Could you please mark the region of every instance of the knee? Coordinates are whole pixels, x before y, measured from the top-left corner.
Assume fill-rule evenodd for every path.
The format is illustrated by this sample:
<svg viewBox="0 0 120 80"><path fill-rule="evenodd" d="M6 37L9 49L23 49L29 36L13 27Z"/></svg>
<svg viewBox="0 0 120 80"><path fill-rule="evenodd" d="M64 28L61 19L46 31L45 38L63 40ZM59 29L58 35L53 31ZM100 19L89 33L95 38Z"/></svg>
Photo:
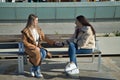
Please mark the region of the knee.
<svg viewBox="0 0 120 80"><path fill-rule="evenodd" d="M72 42L70 42L69 45L69 47L75 47L75 44Z"/></svg>

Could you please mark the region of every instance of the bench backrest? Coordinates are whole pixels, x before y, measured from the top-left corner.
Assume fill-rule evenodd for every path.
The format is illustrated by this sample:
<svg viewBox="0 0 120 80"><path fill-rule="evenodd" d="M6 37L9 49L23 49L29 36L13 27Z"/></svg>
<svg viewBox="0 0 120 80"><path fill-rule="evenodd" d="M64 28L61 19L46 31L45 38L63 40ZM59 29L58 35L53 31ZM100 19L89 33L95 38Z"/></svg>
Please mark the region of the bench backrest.
<svg viewBox="0 0 120 80"><path fill-rule="evenodd" d="M0 43L0 49L10 49L15 48L19 48L18 43L19 42L3 42L5 43Z"/></svg>
<svg viewBox="0 0 120 80"><path fill-rule="evenodd" d="M18 49L19 51L18 50L18 55L23 55L24 53L24 47L22 42L3 42L1 43L0 44L0 49ZM3 53L2 51L1 53Z"/></svg>
<svg viewBox="0 0 120 80"><path fill-rule="evenodd" d="M25 49L24 51L24 46L23 42L19 42L19 55L24 55Z"/></svg>
<svg viewBox="0 0 120 80"><path fill-rule="evenodd" d="M24 51L24 45L21 41L21 35L15 35L11 36L5 35L7 36L1 36L2 38L0 40L1 44L0 42L0 49L6 49L19 48L19 52L20 54L24 54L25 49ZM46 36L50 38L51 39L61 41L63 41L67 39L71 36L73 35L71 34L63 34L65 35L61 34L47 34ZM58 46L51 46L46 43L47 42L42 42L42 46L46 48L55 48ZM96 46L95 50L99 50L98 40L97 42L96 40ZM16 42L1 42L6 40L11 41L18 41Z"/></svg>

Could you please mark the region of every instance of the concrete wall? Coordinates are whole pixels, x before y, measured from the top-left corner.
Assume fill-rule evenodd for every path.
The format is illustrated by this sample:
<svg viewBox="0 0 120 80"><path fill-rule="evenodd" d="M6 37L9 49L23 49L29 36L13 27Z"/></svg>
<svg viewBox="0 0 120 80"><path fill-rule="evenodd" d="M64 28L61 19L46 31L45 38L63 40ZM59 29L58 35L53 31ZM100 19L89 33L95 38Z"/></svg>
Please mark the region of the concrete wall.
<svg viewBox="0 0 120 80"><path fill-rule="evenodd" d="M53 2L49 3L41 3L43 2L39 3L0 3L0 21L12 20L16 21L17 20L26 20L29 14L31 13L35 14L40 18L38 19L45 21L43 22L47 21L50 22L48 21L64 20L68 20L66 21L73 20L74 20L76 16L81 15L83 15L87 17L87 18L93 20L91 21L95 21L99 19L106 20L104 19L111 20L109 19L113 20L117 19L120 20L120 3L119 1L117 2L66 2L56 3L58 2L54 3Z"/></svg>
<svg viewBox="0 0 120 80"><path fill-rule="evenodd" d="M97 37L97 40L99 40L99 47L103 54L104 55L117 55L115 54L120 55L120 37Z"/></svg>

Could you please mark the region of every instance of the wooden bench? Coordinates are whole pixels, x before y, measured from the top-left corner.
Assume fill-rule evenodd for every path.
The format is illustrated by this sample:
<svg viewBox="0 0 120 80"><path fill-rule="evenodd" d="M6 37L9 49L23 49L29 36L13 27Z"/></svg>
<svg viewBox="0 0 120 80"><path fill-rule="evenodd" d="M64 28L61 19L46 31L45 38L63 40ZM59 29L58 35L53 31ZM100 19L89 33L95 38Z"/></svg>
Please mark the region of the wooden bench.
<svg viewBox="0 0 120 80"><path fill-rule="evenodd" d="M60 47L50 46L52 47L48 46L50 45L44 44L42 45L50 52L51 52L53 57L60 57L58 58L64 57L68 57L68 47L64 46L66 47ZM99 49L98 40L96 40L96 46L94 50L93 49L93 53L87 54L83 53L79 54L76 54L77 57L84 56L88 56L86 57L90 56L89 57L91 56L92 60L93 63L95 56L99 59L98 60L97 71L100 71L101 67L101 55L102 53Z"/></svg>
<svg viewBox="0 0 120 80"><path fill-rule="evenodd" d="M0 40L1 44L0 42L0 49L8 49L18 48L18 51L10 51L8 50L8 52L0 52L0 57L1 55L4 56L2 55L6 56L9 54L10 55L14 55L12 54L17 55L18 55L18 72L20 73L24 73L24 63L27 63L27 56L24 52L24 47L22 42L21 41L21 35L13 35L9 36L5 37L7 36L1 36L2 38ZM53 57L68 57L67 47L61 47L51 46L44 42L42 42L42 44L47 50L51 52ZM95 55L97 55L98 59L98 71L100 71L101 63L101 51L99 49L98 45L98 41L96 41L96 47L93 53L89 54L77 54L77 56L85 55L89 55L92 56L92 62L94 59ZM71 35L72 34L63 34L65 35L59 34L47 34L46 36L50 38L51 39L55 40L62 41L69 38ZM10 41L10 43L7 42ZM3 46L4 44L4 48ZM7 55L5 55L6 53Z"/></svg>
<svg viewBox="0 0 120 80"><path fill-rule="evenodd" d="M50 52L52 53L52 57L55 58L53 57L57 58L56 57L62 58L60 57L68 57L68 47L67 46L63 47L51 46L49 45L45 42L43 42L42 45L44 47ZM97 70L100 71L101 65L101 51L99 49L98 40L96 40L96 47L93 52L94 53L86 54L82 53L84 54L77 54L78 58L80 56L91 56L92 58L92 62L93 62L96 55L98 58L98 63ZM62 35L58 34L60 35L56 34L52 34L52 35L49 34L46 36L54 40L63 41L67 39L72 35L70 34L66 34ZM26 59L25 61L27 61Z"/></svg>

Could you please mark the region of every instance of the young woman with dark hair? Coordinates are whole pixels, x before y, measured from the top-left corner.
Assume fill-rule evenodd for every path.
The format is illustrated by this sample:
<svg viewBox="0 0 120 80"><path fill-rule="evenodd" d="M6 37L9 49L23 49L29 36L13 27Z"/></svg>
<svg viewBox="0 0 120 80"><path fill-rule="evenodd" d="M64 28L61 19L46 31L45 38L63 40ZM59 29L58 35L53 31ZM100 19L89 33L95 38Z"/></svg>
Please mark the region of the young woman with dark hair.
<svg viewBox="0 0 120 80"><path fill-rule="evenodd" d="M84 16L80 15L81 16L77 16L76 18L75 25L76 23L75 31L73 35L70 39L66 40L60 44L67 45L69 45L68 52L70 59L70 63L74 63L77 67L76 54L80 54L82 53L87 54L92 53L94 48L95 48L95 31L93 27ZM67 70L69 70L73 67L71 66L69 66L68 65Z"/></svg>
<svg viewBox="0 0 120 80"><path fill-rule="evenodd" d="M63 42L65 44L69 44L69 50L68 51L70 59L70 62L74 62L77 66L76 57L75 53L76 54L85 53L87 54L88 53L92 53L92 52L95 47L95 31L93 27L87 20L84 16L81 15L79 16L76 17L75 25L76 23L75 31L73 35L70 39Z"/></svg>

